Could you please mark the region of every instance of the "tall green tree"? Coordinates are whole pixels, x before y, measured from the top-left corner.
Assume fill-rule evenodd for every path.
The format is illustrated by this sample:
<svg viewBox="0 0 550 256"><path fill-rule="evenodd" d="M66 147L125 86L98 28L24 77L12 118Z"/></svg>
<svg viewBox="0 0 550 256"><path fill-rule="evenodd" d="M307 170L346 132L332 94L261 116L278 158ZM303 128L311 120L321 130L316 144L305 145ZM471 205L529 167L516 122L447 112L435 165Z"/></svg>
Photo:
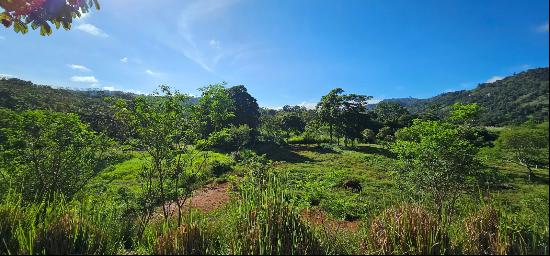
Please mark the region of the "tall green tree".
<svg viewBox="0 0 550 256"><path fill-rule="evenodd" d="M365 128L367 128L370 117L366 112L367 101L373 98L368 96L353 94L349 94L341 96L340 119L339 128L344 138L344 142L347 147L348 142L353 142L357 139L362 139L362 133Z"/></svg>
<svg viewBox="0 0 550 256"><path fill-rule="evenodd" d="M464 104L456 103L451 106L451 113L450 111L449 121L459 124L463 124L468 126L472 126L476 125L479 118L482 112L481 106L476 103Z"/></svg>
<svg viewBox="0 0 550 256"><path fill-rule="evenodd" d="M202 134L205 136L213 132L217 132L230 124L231 119L235 117L235 103L227 89L224 87L225 83L221 84L210 85L202 88L200 90L202 94L198 105L195 105L194 113L196 114L197 119L201 119L203 127Z"/></svg>
<svg viewBox="0 0 550 256"><path fill-rule="evenodd" d="M298 114L292 113L287 113L283 112L279 117L280 121L280 125L283 130L287 132L287 137L290 137L290 133L299 133L304 132L306 124Z"/></svg>
<svg viewBox="0 0 550 256"><path fill-rule="evenodd" d="M342 100L343 99L339 96L345 91L340 88L336 88L331 90L327 95L323 96L317 106L317 110L320 120L325 123L329 126L329 130L330 142L333 143L334 127L339 124L340 114L340 108Z"/></svg>
<svg viewBox="0 0 550 256"><path fill-rule="evenodd" d="M260 116L259 107L256 99L249 94L245 86L239 85L227 89L231 98L234 103L234 117L232 121L237 126L245 124L249 127L254 130L258 128L260 122L259 120Z"/></svg>
<svg viewBox="0 0 550 256"><path fill-rule="evenodd" d="M377 116L377 119L381 122L386 126L398 129L399 128L407 126L409 124L405 122L412 120L407 120L410 114L406 108L397 103L393 102L381 102L377 104L374 110Z"/></svg>

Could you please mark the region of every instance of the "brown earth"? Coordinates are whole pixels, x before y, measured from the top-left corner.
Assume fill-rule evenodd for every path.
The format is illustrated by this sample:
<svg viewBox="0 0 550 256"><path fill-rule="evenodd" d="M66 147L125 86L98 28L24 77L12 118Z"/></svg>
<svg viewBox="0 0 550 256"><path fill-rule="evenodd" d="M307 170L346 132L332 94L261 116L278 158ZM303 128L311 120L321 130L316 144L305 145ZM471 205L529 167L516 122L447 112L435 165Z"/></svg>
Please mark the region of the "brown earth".
<svg viewBox="0 0 550 256"><path fill-rule="evenodd" d="M331 217L324 211L315 207L314 209L307 209L303 210L300 214L301 218L315 225L321 225L334 231L338 230L351 231L358 231L361 221L349 221L337 220Z"/></svg>
<svg viewBox="0 0 550 256"><path fill-rule="evenodd" d="M182 211L186 211L190 208L199 210L203 212L209 212L218 208L224 205L230 201L231 197L229 193L230 187L230 182L224 182L222 183L217 183L208 185L198 190L194 191L192 197L184 201L186 202L180 201L180 203L183 203ZM168 210L169 208L170 215L174 216L177 214L178 208L176 202L171 202L173 203L167 204ZM159 217L162 216L162 207L158 211Z"/></svg>

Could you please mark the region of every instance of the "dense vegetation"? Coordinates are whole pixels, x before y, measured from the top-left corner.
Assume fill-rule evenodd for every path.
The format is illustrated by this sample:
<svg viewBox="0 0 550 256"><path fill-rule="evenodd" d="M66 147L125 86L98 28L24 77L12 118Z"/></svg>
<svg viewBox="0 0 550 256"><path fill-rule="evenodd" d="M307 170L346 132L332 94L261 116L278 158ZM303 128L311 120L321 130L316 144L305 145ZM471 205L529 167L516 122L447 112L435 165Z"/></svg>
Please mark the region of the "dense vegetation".
<svg viewBox="0 0 550 256"><path fill-rule="evenodd" d="M165 86L148 96L113 92L75 91L39 86L16 79L0 79L0 254L351 254L548 254L549 226L548 122L541 116L548 111L548 69L531 71L497 82L501 85L516 84L517 88L507 96L519 110L492 100L482 102L451 100L440 101L446 112L434 111L411 112L410 107L386 101L373 107L366 105L371 96L346 93L338 87L323 96L315 109L287 105L279 110L260 108L244 86L211 85L201 88L201 97L193 98ZM205 191L217 191L217 196L202 207L196 206ZM543 100L533 88L539 86L546 73L546 102L532 103ZM515 124L504 127L485 127L489 124ZM221 198L227 198L215 208L212 203ZM487 90L497 83L482 86L477 90ZM538 72L542 78L527 78ZM500 111L506 115L492 117Z"/></svg>
<svg viewBox="0 0 550 256"><path fill-rule="evenodd" d="M419 114L431 112L440 116L446 115L449 111L448 107L455 103L476 103L486 110L482 114L479 119L480 124L491 126L499 126L522 123L530 119L541 121L548 120L549 90L549 68L538 68L522 72L492 83L484 83L472 90L465 90L446 93L427 99L421 99L407 98L386 100L382 102L394 102L406 107L412 113Z"/></svg>

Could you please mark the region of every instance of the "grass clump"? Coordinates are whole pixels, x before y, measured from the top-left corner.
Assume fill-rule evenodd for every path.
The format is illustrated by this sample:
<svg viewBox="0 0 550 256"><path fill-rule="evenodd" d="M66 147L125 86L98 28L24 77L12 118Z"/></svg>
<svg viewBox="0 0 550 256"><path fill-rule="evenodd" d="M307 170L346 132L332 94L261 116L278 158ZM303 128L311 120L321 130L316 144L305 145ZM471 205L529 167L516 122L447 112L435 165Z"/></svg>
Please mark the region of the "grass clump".
<svg viewBox="0 0 550 256"><path fill-rule="evenodd" d="M240 191L241 198L238 208L238 218L236 230L236 238L232 246L235 254L281 254L290 255L299 254L303 255L324 254L326 250L310 227L302 221L296 209L289 204L287 200L292 197L288 196L289 191L285 187L284 174L277 174L270 171L261 158L248 163L251 172L241 184Z"/></svg>
<svg viewBox="0 0 550 256"><path fill-rule="evenodd" d="M193 223L187 223L166 234L160 235L156 240L153 249L153 254L160 255L203 255L208 253L208 246L209 238L197 224Z"/></svg>
<svg viewBox="0 0 550 256"><path fill-rule="evenodd" d="M386 210L372 221L369 231L367 246L372 253L377 254L441 254L445 252L447 241L445 233L440 224L434 216L421 206L417 205L401 205L403 206L393 207Z"/></svg>
<svg viewBox="0 0 550 256"><path fill-rule="evenodd" d="M464 231L465 239L463 243L463 254L483 255L504 254L506 253L506 245L502 242L501 237L499 223L500 218L498 213L493 207L484 207L465 219L464 224Z"/></svg>

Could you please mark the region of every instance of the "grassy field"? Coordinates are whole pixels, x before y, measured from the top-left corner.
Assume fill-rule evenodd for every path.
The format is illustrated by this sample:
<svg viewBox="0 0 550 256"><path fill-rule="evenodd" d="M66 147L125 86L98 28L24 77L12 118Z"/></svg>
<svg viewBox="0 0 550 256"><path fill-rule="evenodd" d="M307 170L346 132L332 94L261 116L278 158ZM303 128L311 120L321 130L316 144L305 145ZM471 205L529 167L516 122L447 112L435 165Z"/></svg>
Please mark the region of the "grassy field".
<svg viewBox="0 0 550 256"><path fill-rule="evenodd" d="M369 229L375 219L388 209L411 201L409 195L400 190L393 175L394 156L381 145L363 144L348 148L324 144L320 145L295 144L285 147L275 148L269 145L260 145L256 150L259 154L265 153L276 173L285 173L285 183L281 185L291 203L301 215L303 219L330 239L337 239L331 250L350 253L362 253L369 252L362 239L368 236ZM455 247L459 247L465 240L464 223L474 213L481 212L488 207L498 209L499 221L502 231L518 236L527 243L532 240L536 242L548 237L548 182L549 174L547 169L536 169L534 182L528 184L526 171L522 167L513 164L494 161L484 162L483 182L458 200L452 222L448 228L448 235ZM137 193L139 186L136 180L142 160L140 154L132 153L130 158L106 170L96 177L91 186L97 188L104 186L103 192L113 197L122 186ZM198 154L208 154L209 167L205 168L208 177L203 184L215 181L232 181L235 191L239 190L237 185L243 176L242 170L244 167L227 154L216 152L202 152ZM237 223L240 204L243 200L237 191L230 197L234 199L221 208L210 212L202 212L196 215L208 220L209 226L223 226L230 222ZM215 162L222 162L231 169L222 175L213 175L211 165Z"/></svg>
<svg viewBox="0 0 550 256"><path fill-rule="evenodd" d="M233 154L209 151L194 151L193 170L201 166L201 185L194 194L202 206L215 201L218 207L188 208L183 225L177 229L173 218L164 223L160 214L145 226L140 237L138 215L128 210L131 204L136 205L140 191L139 173L146 160L142 152L130 152L122 154L118 161L98 174L69 207L61 199L47 205L32 205L25 212L12 207L18 203L16 198L7 200L0 208L5 224L0 223L0 227L15 235L7 248L13 252L38 253L102 253L147 254L153 253L264 254L296 253L301 254L428 254L527 253L548 254L549 178L548 169L537 169L532 183L527 182L527 172L521 166L494 160L485 162L480 183L458 199L453 212L445 223L438 222L434 215L433 203L415 201L399 187L394 172L395 157L383 145L363 144L348 148L334 145L294 144L280 147L270 144L261 144L254 150L258 154L265 154L268 160L269 172L262 168L254 175L249 175L252 168ZM48 243L50 236L63 237L67 234L75 239L67 244ZM253 151L245 150L240 155L254 155ZM45 213L38 225L34 220Z"/></svg>

